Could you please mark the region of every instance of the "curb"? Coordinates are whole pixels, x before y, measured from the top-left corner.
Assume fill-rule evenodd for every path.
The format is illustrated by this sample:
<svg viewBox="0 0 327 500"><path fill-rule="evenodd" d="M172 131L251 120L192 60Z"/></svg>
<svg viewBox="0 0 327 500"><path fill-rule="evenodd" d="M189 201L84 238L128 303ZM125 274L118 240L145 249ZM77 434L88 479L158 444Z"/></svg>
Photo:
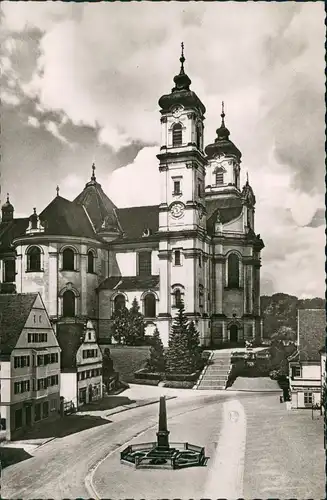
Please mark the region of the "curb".
<svg viewBox="0 0 327 500"><path fill-rule="evenodd" d="M137 406L123 407L117 407L121 409L119 409L115 410L106 414L104 415L107 417L111 416L112 415L130 410L145 406L148 406L159 402L159 398L155 400L149 401L142 404L142 403L135 405ZM176 396L166 396L166 400L174 399L178 397Z"/></svg>

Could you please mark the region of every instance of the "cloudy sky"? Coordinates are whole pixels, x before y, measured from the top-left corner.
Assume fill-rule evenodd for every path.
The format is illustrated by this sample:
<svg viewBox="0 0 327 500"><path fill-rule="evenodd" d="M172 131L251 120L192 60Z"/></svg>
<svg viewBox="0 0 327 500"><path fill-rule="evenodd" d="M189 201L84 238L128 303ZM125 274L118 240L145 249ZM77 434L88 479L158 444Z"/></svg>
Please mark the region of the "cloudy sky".
<svg viewBox="0 0 327 500"><path fill-rule="evenodd" d="M35 205L40 212L56 194L55 187L59 185L61 195L73 200L90 177L92 161L96 162L97 179L114 202L121 207L158 203L159 177L156 156L160 134L159 97L172 89L172 77L179 71L180 42L184 40L186 61L185 68L192 81L192 87L207 107L205 143L212 142L220 119L220 102L225 101L226 123L231 132L231 138L243 153L242 174L244 181L247 170L257 198L256 229L267 245L262 254L262 293L286 292L302 297L323 296L325 287L324 154L324 2L162 2L81 4L72 2L3 2L1 6L1 193L2 203L8 190L17 216L29 215Z"/></svg>

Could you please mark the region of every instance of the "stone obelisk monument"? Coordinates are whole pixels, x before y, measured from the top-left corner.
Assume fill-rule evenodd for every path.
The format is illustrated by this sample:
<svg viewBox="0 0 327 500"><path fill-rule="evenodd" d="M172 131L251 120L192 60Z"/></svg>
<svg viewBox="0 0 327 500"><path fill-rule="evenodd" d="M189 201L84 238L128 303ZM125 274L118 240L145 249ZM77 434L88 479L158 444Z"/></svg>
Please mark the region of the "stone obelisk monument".
<svg viewBox="0 0 327 500"><path fill-rule="evenodd" d="M158 450L162 451L169 450L169 432L167 429L167 422L166 403L165 396L160 397L159 410L159 425L157 435L157 444Z"/></svg>

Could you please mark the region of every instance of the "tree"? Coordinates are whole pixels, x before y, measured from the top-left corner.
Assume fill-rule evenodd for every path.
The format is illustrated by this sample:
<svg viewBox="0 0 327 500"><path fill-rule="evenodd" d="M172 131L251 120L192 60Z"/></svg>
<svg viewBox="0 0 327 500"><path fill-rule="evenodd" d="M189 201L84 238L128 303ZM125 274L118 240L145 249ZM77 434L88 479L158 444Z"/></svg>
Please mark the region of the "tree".
<svg viewBox="0 0 327 500"><path fill-rule="evenodd" d="M195 371L202 368L202 352L200 346L200 342L199 333L195 326L194 322L192 320L188 326L188 345L190 354L192 359L193 371Z"/></svg>
<svg viewBox="0 0 327 500"><path fill-rule="evenodd" d="M123 307L114 312L113 317L114 320L113 325L113 338L119 343L125 343L126 339L126 335L128 331L129 325L129 310L125 307Z"/></svg>
<svg viewBox="0 0 327 500"><path fill-rule="evenodd" d="M147 367L149 371L154 372L158 372L160 373L165 372L166 364L164 349L163 345L158 328L156 327L153 334L152 344L150 350L149 357L147 360Z"/></svg>
<svg viewBox="0 0 327 500"><path fill-rule="evenodd" d="M116 341L127 345L139 345L143 343L145 331L144 318L142 314L139 310L139 306L136 298L134 298L132 305L129 311L126 307L119 308L113 315L114 320L113 327L113 336Z"/></svg>
<svg viewBox="0 0 327 500"><path fill-rule="evenodd" d="M272 334L271 339L274 340L287 341L291 341L295 342L296 340L296 332L293 327L285 326L280 326L276 332Z"/></svg>
<svg viewBox="0 0 327 500"><path fill-rule="evenodd" d="M129 309L128 320L129 325L125 336L125 340L127 345L141 345L144 341L145 329L144 318L143 314L139 310L139 305L137 300L135 296L130 311Z"/></svg>
<svg viewBox="0 0 327 500"><path fill-rule="evenodd" d="M193 367L193 363L192 356L190 352L190 347L188 335L189 330L188 321L186 316L183 302L181 302L179 309L174 319L171 334L169 340L169 345L166 359L167 363L167 371L174 373L192 373Z"/></svg>

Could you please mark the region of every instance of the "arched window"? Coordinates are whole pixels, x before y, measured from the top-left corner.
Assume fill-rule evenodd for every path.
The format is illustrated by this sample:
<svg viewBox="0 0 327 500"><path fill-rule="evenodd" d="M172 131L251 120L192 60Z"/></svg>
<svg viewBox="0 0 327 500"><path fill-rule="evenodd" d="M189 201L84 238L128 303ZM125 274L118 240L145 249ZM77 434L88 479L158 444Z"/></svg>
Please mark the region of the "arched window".
<svg viewBox="0 0 327 500"><path fill-rule="evenodd" d="M182 145L182 125L179 123L178 123L174 125L172 131L172 140L173 146L178 146Z"/></svg>
<svg viewBox="0 0 327 500"><path fill-rule="evenodd" d="M231 288L238 288L239 286L239 259L237 255L233 253L229 255L228 260L228 287Z"/></svg>
<svg viewBox="0 0 327 500"><path fill-rule="evenodd" d="M217 170L216 173L216 185L220 185L224 183L224 172L221 170Z"/></svg>
<svg viewBox="0 0 327 500"><path fill-rule="evenodd" d="M30 271L41 271L41 252L40 248L33 246L28 250L27 255L27 270Z"/></svg>
<svg viewBox="0 0 327 500"><path fill-rule="evenodd" d="M116 296L114 300L114 312L117 312L125 307L125 304L126 300L124 295L120 294Z"/></svg>
<svg viewBox="0 0 327 500"><path fill-rule="evenodd" d="M175 307L180 307L182 303L182 299L181 292L179 289L176 289L174 293L175 304L174 302Z"/></svg>
<svg viewBox="0 0 327 500"><path fill-rule="evenodd" d="M147 318L155 318L156 316L156 299L154 295L149 293L145 296L144 301L144 316Z"/></svg>
<svg viewBox="0 0 327 500"><path fill-rule="evenodd" d="M73 271L74 269L74 251L70 248L65 248L62 255L63 261L62 269L68 271Z"/></svg>
<svg viewBox="0 0 327 500"><path fill-rule="evenodd" d="M63 316L66 317L74 317L75 315L75 295L73 291L71 290L66 290L63 295Z"/></svg>
<svg viewBox="0 0 327 500"><path fill-rule="evenodd" d="M91 250L88 252L87 259L87 267L88 273L94 273L94 255L92 251Z"/></svg>

